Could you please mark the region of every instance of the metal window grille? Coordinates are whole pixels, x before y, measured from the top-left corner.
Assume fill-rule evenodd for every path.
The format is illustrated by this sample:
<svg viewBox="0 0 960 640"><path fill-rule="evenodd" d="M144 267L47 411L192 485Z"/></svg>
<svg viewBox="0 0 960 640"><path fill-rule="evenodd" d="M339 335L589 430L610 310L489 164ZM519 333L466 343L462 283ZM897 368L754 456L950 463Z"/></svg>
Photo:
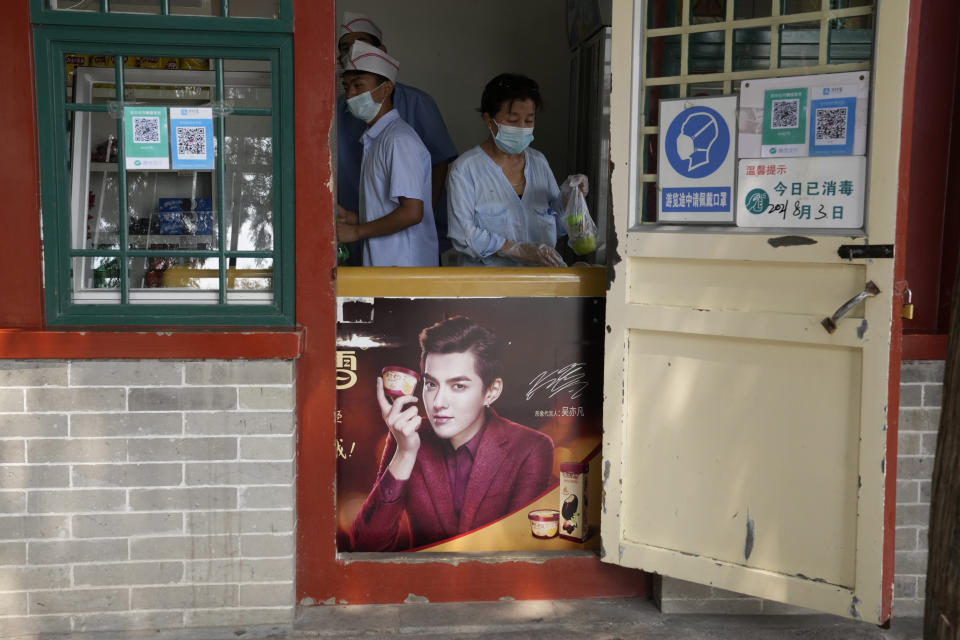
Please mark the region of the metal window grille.
<svg viewBox="0 0 960 640"><path fill-rule="evenodd" d="M292 175L293 142L289 111L281 107L292 102L292 38L278 26L273 33L254 33L246 27L231 31L182 25L203 21L194 17L170 16L179 29L153 29L127 24L129 16L99 16L105 27L88 29L90 14L47 11L42 20L57 12L59 20L75 20L77 24L39 24L34 27L43 215L46 306L48 323L76 325L147 325L174 324L207 325L286 325L293 322L293 256ZM131 101L125 90L158 81L136 80L135 73L159 70L132 69L119 62L126 56L162 57L169 54L212 61L208 71L179 71L206 77L195 84L213 109L214 165L212 175L211 208L217 236L212 245L176 248L131 243L128 216L128 177L122 144L115 160L104 160L115 167L117 220L115 245L84 241L75 224L77 207L71 205L75 193L87 193L70 186L75 167L71 122L80 117L117 117ZM261 161L269 174L271 238L264 246L238 246L225 232L225 155L233 143L229 123L245 117L262 117L270 133ZM212 295L159 296L130 281L128 264L163 257L216 261L216 268L198 275L217 287L202 285ZM71 54L94 54L113 59L109 73L93 85L99 99L72 102L64 90ZM240 87L239 72L224 69L225 61L258 61L270 68L267 102L233 103L224 99L225 87ZM94 260L117 263L117 283L104 286L112 291L92 291L74 268L75 264ZM271 293L243 290L263 286L252 279L271 282ZM115 140L123 141L122 119L117 118ZM136 16L137 20L163 21L155 16ZM255 261L263 262L264 268L244 269ZM88 161L92 155L81 145L81 153ZM197 286L172 284L172 288ZM124 24L106 25L116 19ZM157 87L143 86L145 93ZM224 22L226 18L204 18Z"/></svg>
<svg viewBox="0 0 960 640"><path fill-rule="evenodd" d="M56 11L81 11L103 13L141 13L157 15L200 15L228 17L255 17L270 19L277 19L279 15L277 0L258 0L252 4L249 0L243 4L254 10L252 16L249 10L238 10L231 13L231 0L172 0L135 0L48 0L49 9Z"/></svg>
<svg viewBox="0 0 960 640"><path fill-rule="evenodd" d="M741 81L754 79L870 70L872 60L874 0L646 0L637 4L642 12L642 60L639 77L637 137L638 141L638 222L654 222L656 214L656 200L659 100L667 98L738 93Z"/></svg>

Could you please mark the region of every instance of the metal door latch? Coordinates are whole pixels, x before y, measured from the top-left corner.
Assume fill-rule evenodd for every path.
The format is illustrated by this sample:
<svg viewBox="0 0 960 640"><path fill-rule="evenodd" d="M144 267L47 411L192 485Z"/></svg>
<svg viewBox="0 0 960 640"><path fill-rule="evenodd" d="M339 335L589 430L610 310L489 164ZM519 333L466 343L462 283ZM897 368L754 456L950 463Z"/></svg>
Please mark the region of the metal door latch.
<svg viewBox="0 0 960 640"><path fill-rule="evenodd" d="M839 307L831 317L824 318L821 323L828 333L834 333L837 328L836 321L849 312L867 297L876 296L881 291L873 281L868 281L865 285L864 290L859 293Z"/></svg>
<svg viewBox="0 0 960 640"><path fill-rule="evenodd" d="M894 257L894 245L871 245L867 244L861 245L841 245L838 250L838 254L841 258L846 260L863 259L888 259Z"/></svg>

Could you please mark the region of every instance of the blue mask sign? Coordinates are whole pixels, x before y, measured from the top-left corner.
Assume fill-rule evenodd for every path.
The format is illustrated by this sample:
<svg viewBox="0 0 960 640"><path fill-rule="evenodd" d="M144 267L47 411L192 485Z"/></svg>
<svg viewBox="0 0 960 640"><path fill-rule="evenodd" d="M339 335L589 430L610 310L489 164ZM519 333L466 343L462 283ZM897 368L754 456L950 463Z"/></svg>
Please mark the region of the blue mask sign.
<svg viewBox="0 0 960 640"><path fill-rule="evenodd" d="M685 110L671 122L664 142L669 163L680 175L695 179L709 176L718 170L726 158L730 150L730 131L724 118L712 108L704 106L695 106Z"/></svg>
<svg viewBox="0 0 960 640"><path fill-rule="evenodd" d="M674 223L695 223L728 224L733 222L733 191L735 180L735 151L733 147L733 132L736 122L737 96L727 96L665 100L660 102L660 123L661 139L658 169L658 221Z"/></svg>

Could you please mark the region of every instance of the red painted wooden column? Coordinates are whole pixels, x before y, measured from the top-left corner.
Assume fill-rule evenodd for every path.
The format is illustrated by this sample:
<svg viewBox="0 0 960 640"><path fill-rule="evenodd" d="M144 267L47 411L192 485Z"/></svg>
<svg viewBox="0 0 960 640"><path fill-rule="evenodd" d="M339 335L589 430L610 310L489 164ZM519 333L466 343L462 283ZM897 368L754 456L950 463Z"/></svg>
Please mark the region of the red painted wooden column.
<svg viewBox="0 0 960 640"><path fill-rule="evenodd" d="M914 0L911 6L903 117L900 199L906 210L903 241L898 243L897 253L906 257L905 272L897 274L898 281L906 278L912 291L916 310L914 320L904 320L903 359L940 359L945 358L951 294L956 270L960 224L956 220L960 207L957 201L960 185L957 171L960 167L960 106L956 103L960 96L960 60L958 56L960 17L960 4L935 0Z"/></svg>
<svg viewBox="0 0 960 640"><path fill-rule="evenodd" d="M4 55L0 56L0 73L6 84L0 95L0 140L4 140L4 151L0 155L0 193L3 199L0 240L0 328L37 328L43 324L38 165L36 130L35 90L29 2L5 2L3 20L0 20L0 42L4 42Z"/></svg>
<svg viewBox="0 0 960 640"><path fill-rule="evenodd" d="M297 456L297 600L305 596L324 598L332 581L339 571L336 561L334 488L336 464L334 444L335 285L333 279L335 263L332 174L332 152L329 144L335 100L334 71L334 23L335 3L331 0L299 0L294 3L296 222L296 318L304 333L303 350L296 369L298 449Z"/></svg>

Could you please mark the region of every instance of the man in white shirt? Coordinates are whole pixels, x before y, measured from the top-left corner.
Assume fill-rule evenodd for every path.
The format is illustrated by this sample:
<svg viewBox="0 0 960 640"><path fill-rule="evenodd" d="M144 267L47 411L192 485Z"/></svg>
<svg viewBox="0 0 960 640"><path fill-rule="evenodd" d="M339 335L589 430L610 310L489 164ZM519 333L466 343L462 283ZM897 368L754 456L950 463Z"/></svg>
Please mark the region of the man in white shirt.
<svg viewBox="0 0 960 640"><path fill-rule="evenodd" d="M433 213L431 191L431 155L414 129L404 122L393 108L392 97L400 63L382 50L357 40L343 60L344 68L342 79L347 105L351 115L366 123L367 128L362 137L363 152L358 213L337 205L337 236L340 243L363 241L363 266L438 266L438 242Z"/></svg>
<svg viewBox="0 0 960 640"><path fill-rule="evenodd" d="M447 235L446 198L443 194L449 163L459 155L448 133L438 106L431 96L417 88L397 82L391 97L393 107L404 121L412 126L431 154L432 204L441 253L451 247ZM349 210L359 210L360 177L363 148L361 140L366 124L350 114L346 107L344 96L340 95L337 101L337 203ZM366 14L344 11L338 30L338 63L343 67L341 60L346 58L354 41L362 41L387 52L380 29ZM352 248L347 264L360 265L361 250Z"/></svg>

